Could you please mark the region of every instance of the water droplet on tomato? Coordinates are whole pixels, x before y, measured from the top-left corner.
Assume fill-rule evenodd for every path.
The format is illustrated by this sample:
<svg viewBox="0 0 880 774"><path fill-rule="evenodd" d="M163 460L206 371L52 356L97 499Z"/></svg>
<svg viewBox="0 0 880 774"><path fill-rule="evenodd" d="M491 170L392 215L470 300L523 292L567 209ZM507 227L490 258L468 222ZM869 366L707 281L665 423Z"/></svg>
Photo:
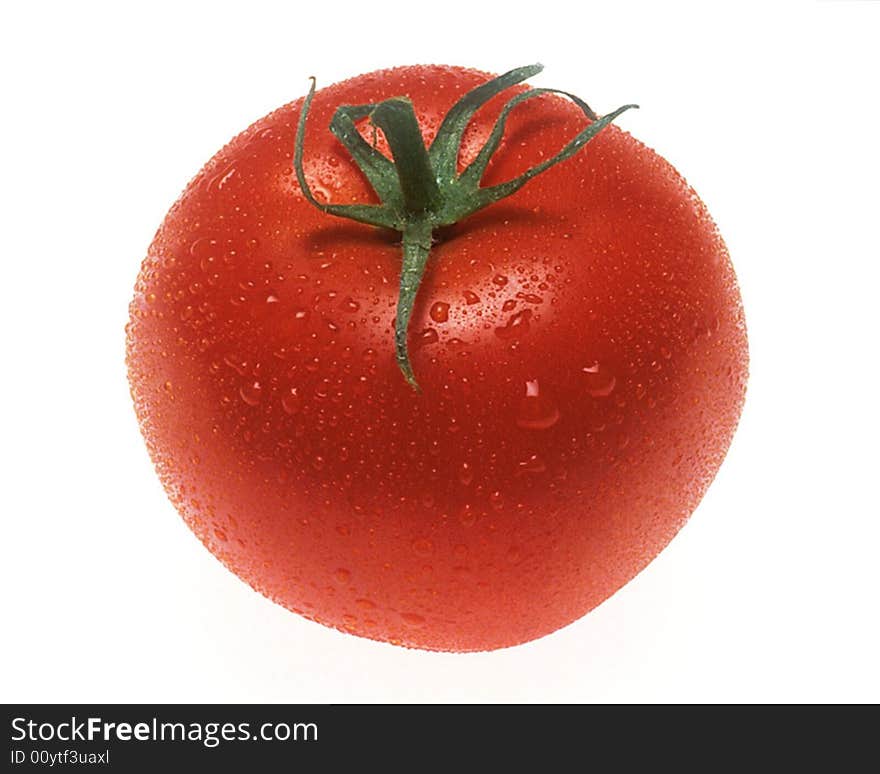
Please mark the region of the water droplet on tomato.
<svg viewBox="0 0 880 774"><path fill-rule="evenodd" d="M301 407L301 398L296 387L291 387L287 393L283 395L281 402L283 410L289 415L293 415L299 412Z"/></svg>
<svg viewBox="0 0 880 774"><path fill-rule="evenodd" d="M216 256L212 254L204 255L200 260L199 264L201 269L206 272L213 272L217 268L219 264Z"/></svg>
<svg viewBox="0 0 880 774"><path fill-rule="evenodd" d="M476 523L477 517L476 511L471 504L465 504L459 512L458 518L461 524L466 527L472 526Z"/></svg>
<svg viewBox="0 0 880 774"><path fill-rule="evenodd" d="M192 256L200 260L208 256L215 255L219 252L219 243L215 238L209 237L201 237L190 243L189 251Z"/></svg>
<svg viewBox="0 0 880 774"><path fill-rule="evenodd" d="M509 281L507 276L502 275L498 274L492 278L492 282L496 285L502 287L507 285Z"/></svg>
<svg viewBox="0 0 880 774"><path fill-rule="evenodd" d="M321 183L313 180L308 182L316 199L323 203L329 203L331 196L331 191Z"/></svg>
<svg viewBox="0 0 880 774"><path fill-rule="evenodd" d="M348 584L351 579L351 572L344 568L338 568L333 574L334 579L337 583L342 584Z"/></svg>
<svg viewBox="0 0 880 774"><path fill-rule="evenodd" d="M236 354L231 353L223 356L223 362L241 376L245 376L248 366L248 362Z"/></svg>
<svg viewBox="0 0 880 774"><path fill-rule="evenodd" d="M532 430L545 430L555 425L559 420L561 415L557 406L546 394L542 393L538 380L530 380L525 383L526 396L520 403L516 424L522 428Z"/></svg>
<svg viewBox="0 0 880 774"><path fill-rule="evenodd" d="M407 612L400 613L401 618L406 625L416 628L423 626L425 623L425 618L417 613Z"/></svg>
<svg viewBox="0 0 880 774"><path fill-rule="evenodd" d="M608 367L599 363L597 360L582 368L586 385L587 392L594 397L606 397L612 393L616 385L616 378Z"/></svg>
<svg viewBox="0 0 880 774"><path fill-rule="evenodd" d="M469 464L468 462L462 462L459 468L458 476L459 480L463 485L467 486L472 483L474 476L473 468Z"/></svg>
<svg viewBox="0 0 880 774"><path fill-rule="evenodd" d="M434 328L428 328L424 330L414 338L413 343L418 347L427 346L439 342L439 334Z"/></svg>
<svg viewBox="0 0 880 774"><path fill-rule="evenodd" d="M432 320L437 323L445 323L448 319L449 304L444 302L436 302L431 306L429 314Z"/></svg>
<svg viewBox="0 0 880 774"><path fill-rule="evenodd" d="M472 305L480 302L480 298L477 294L472 291L463 291L463 296L467 305Z"/></svg>
<svg viewBox="0 0 880 774"><path fill-rule="evenodd" d="M433 552L433 545L431 541L427 539L422 538L414 540L411 547L417 556L425 558L430 556Z"/></svg>
<svg viewBox="0 0 880 774"><path fill-rule="evenodd" d="M537 475L545 472L547 468L545 463L537 454L533 454L525 459L520 461L517 466L517 475L523 475L532 474Z"/></svg>
<svg viewBox="0 0 880 774"><path fill-rule="evenodd" d="M496 327L495 332L499 338L506 340L521 336L528 332L530 327L529 321L533 312L529 309L525 309L512 315L504 326L500 327Z"/></svg>
<svg viewBox="0 0 880 774"><path fill-rule="evenodd" d="M252 382L248 382L241 386L239 392L241 399L247 404L251 406L257 406L261 401L263 393L262 385L258 380Z"/></svg>

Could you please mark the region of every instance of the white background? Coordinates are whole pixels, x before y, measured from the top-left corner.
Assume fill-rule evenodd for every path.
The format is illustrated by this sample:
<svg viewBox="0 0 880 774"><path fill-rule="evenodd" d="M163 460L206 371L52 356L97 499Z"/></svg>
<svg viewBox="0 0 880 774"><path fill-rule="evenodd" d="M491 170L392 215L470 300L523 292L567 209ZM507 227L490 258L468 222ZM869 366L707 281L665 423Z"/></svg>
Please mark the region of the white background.
<svg viewBox="0 0 880 774"><path fill-rule="evenodd" d="M0 643L0 698L4 701L444 702L449 701L880 701L878 573L878 283L880 2L650 4L543 2L519 8L495 2L265 3L4 3L0 25L0 57L4 81L0 191L3 224L0 272L3 634ZM672 161L701 194L726 238L741 282L750 334L752 373L743 421L720 475L687 527L645 572L590 615L552 636L508 650L467 656L409 651L324 629L269 603L230 574L194 539L164 496L138 433L125 379L123 326L139 262L167 209L197 169L233 135L272 109L303 94L312 73L323 84L380 67L421 62L462 64L497 72L538 60L547 68L535 83L575 91L601 112L630 100L642 104L620 124Z"/></svg>

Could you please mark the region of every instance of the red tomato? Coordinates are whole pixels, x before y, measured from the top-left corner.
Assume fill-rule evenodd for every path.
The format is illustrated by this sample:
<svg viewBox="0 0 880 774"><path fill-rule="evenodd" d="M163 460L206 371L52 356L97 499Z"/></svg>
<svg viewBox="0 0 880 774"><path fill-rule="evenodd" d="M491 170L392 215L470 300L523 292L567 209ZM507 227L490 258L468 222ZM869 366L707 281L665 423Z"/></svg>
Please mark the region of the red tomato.
<svg viewBox="0 0 880 774"><path fill-rule="evenodd" d="M533 179L513 195L436 234L409 324L410 361L421 390L410 387L395 361L394 329L401 263L400 236L393 231L335 218L305 200L292 165L302 99L258 121L218 153L188 186L163 223L141 268L127 330L127 364L136 411L156 469L173 503L202 542L232 571L272 600L312 620L358 635L424 649L462 651L495 649L538 638L581 617L632 578L670 541L697 505L724 457L740 414L747 375L747 343L739 292L727 251L704 206L672 166L616 126L608 126L576 154ZM377 197L340 142L326 128L337 107L409 95L428 143L455 100L490 77L464 68L420 66L369 73L315 93L305 143L305 177L318 201L377 203ZM483 180L485 186L508 180L556 151L590 123L579 107L559 96L546 94L517 106ZM465 135L458 171L475 158L505 101L497 96L475 115Z"/></svg>

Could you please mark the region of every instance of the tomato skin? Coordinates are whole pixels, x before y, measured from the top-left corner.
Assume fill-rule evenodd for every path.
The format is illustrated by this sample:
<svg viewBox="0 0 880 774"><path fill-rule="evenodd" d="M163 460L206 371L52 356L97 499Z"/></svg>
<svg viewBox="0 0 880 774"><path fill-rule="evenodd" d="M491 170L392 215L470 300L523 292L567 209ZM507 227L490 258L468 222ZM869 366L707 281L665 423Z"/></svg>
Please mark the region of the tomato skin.
<svg viewBox="0 0 880 774"><path fill-rule="evenodd" d="M457 651L496 649L534 639L575 621L631 579L668 543L696 507L726 453L741 410L747 375L747 343L739 291L726 249L701 201L669 163L613 125L577 155L538 177L513 196L448 229L434 248L409 327L412 364L423 391L417 393L402 379L392 343L401 247L394 235L323 214L304 200L292 172L292 153L301 100L277 110L238 136L206 165L167 215L140 270L127 331L127 364L136 411L154 463L169 496L195 534L233 572L279 604L317 621L358 635L418 648ZM326 128L336 107L409 94L428 140L455 99L488 76L453 67L407 67L360 76L316 93L306 140L306 173L316 194L340 203L375 201L368 185ZM511 116L504 144L488 169L486 184L507 180L562 145L584 125L581 112L559 97L527 102ZM472 157L504 102L496 98L474 118L462 157Z"/></svg>

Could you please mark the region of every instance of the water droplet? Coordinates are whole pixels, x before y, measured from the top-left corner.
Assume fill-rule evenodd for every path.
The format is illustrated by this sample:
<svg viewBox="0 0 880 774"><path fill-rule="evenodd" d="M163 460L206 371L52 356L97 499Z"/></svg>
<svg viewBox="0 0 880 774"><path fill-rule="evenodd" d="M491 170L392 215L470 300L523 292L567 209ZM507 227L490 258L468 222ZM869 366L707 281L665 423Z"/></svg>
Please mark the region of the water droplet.
<svg viewBox="0 0 880 774"><path fill-rule="evenodd" d="M521 401L516 423L521 428L532 430L545 430L555 425L560 420L560 413L558 407L546 394L542 394L538 380L533 380L525 382L526 397Z"/></svg>
<svg viewBox="0 0 880 774"><path fill-rule="evenodd" d="M422 538L414 540L411 547L417 556L425 558L430 556L433 552L433 545L431 541L427 539Z"/></svg>
<svg viewBox="0 0 880 774"><path fill-rule="evenodd" d="M201 260L209 256L216 255L219 250L219 244L217 240L211 237L201 237L192 242L189 248L190 254L195 258Z"/></svg>
<svg viewBox="0 0 880 774"><path fill-rule="evenodd" d="M301 405L301 398L296 387L291 387L287 393L282 398L281 402L283 410L289 415L293 415L299 412Z"/></svg>
<svg viewBox="0 0 880 774"><path fill-rule="evenodd" d="M266 297L266 303L269 304L274 304L279 303L280 300L275 294L271 293Z"/></svg>
<svg viewBox="0 0 880 774"><path fill-rule="evenodd" d="M418 347L427 346L439 342L439 334L434 328L428 328L424 330L414 338L413 343Z"/></svg>
<svg viewBox="0 0 880 774"><path fill-rule="evenodd" d="M423 626L425 623L425 618L418 614L410 612L404 612L400 614L401 618L406 625L416 628Z"/></svg>
<svg viewBox="0 0 880 774"><path fill-rule="evenodd" d="M529 322L532 315L532 310L526 309L512 315L504 326L495 328L495 332L498 337L507 340L521 336L528 332L530 327Z"/></svg>
<svg viewBox="0 0 880 774"><path fill-rule="evenodd" d="M214 533L217 539L222 542L226 542L228 540L228 536L224 530L218 527L214 529Z"/></svg>
<svg viewBox="0 0 880 774"><path fill-rule="evenodd" d="M236 354L231 353L223 356L223 362L241 376L245 376L248 366L248 362Z"/></svg>
<svg viewBox="0 0 880 774"><path fill-rule="evenodd" d="M459 468L458 478L461 483L466 486L470 485L473 481L474 475L473 469L468 462L462 462Z"/></svg>
<svg viewBox="0 0 880 774"><path fill-rule="evenodd" d="M234 166L222 172L212 182L216 190L220 190L229 183L229 182L235 175L237 171Z"/></svg>
<svg viewBox="0 0 880 774"><path fill-rule="evenodd" d="M341 584L348 584L351 579L351 573L348 569L340 568L333 573L334 580Z"/></svg>
<svg viewBox="0 0 880 774"><path fill-rule="evenodd" d="M477 514L474 508L469 504L465 504L459 513L458 517L461 524L466 527L473 526L476 522L477 518Z"/></svg>
<svg viewBox="0 0 880 774"><path fill-rule="evenodd" d="M437 323L445 323L448 319L449 304L444 302L436 302L431 306L429 314L432 320Z"/></svg>
<svg viewBox="0 0 880 774"><path fill-rule="evenodd" d="M502 493L499 491L493 491L489 496L489 502L491 506L494 510L499 511L503 509L504 505L504 499Z"/></svg>
<svg viewBox="0 0 880 774"><path fill-rule="evenodd" d="M329 203L331 196L331 191L321 182L313 180L309 181L310 187L316 199L323 203Z"/></svg>
<svg viewBox="0 0 880 774"><path fill-rule="evenodd" d="M502 287L508 284L508 277L499 274L492 277L492 282L496 285Z"/></svg>
<svg viewBox="0 0 880 774"><path fill-rule="evenodd" d="M349 296L341 303L341 308L351 313L354 313L360 310L360 304Z"/></svg>
<svg viewBox="0 0 880 774"><path fill-rule="evenodd" d="M463 292L463 296L465 300L467 305L472 305L480 302L480 298L477 294L473 292L468 290Z"/></svg>
<svg viewBox="0 0 880 774"><path fill-rule="evenodd" d="M601 364L597 360L581 369L585 377L587 392L594 397L605 397L611 394L615 388L616 384L616 378L607 366Z"/></svg>
<svg viewBox="0 0 880 774"><path fill-rule="evenodd" d="M517 304L517 301L513 299L507 299L502 306L502 311L509 312L516 308Z"/></svg>
<svg viewBox="0 0 880 774"><path fill-rule="evenodd" d="M260 402L262 398L263 390L262 386L259 381L254 381L243 384L239 391L242 400L249 405L253 406L257 406Z"/></svg>
<svg viewBox="0 0 880 774"><path fill-rule="evenodd" d="M517 468L517 475L523 475L532 474L537 475L545 472L547 468L545 463L536 453L518 463Z"/></svg>

